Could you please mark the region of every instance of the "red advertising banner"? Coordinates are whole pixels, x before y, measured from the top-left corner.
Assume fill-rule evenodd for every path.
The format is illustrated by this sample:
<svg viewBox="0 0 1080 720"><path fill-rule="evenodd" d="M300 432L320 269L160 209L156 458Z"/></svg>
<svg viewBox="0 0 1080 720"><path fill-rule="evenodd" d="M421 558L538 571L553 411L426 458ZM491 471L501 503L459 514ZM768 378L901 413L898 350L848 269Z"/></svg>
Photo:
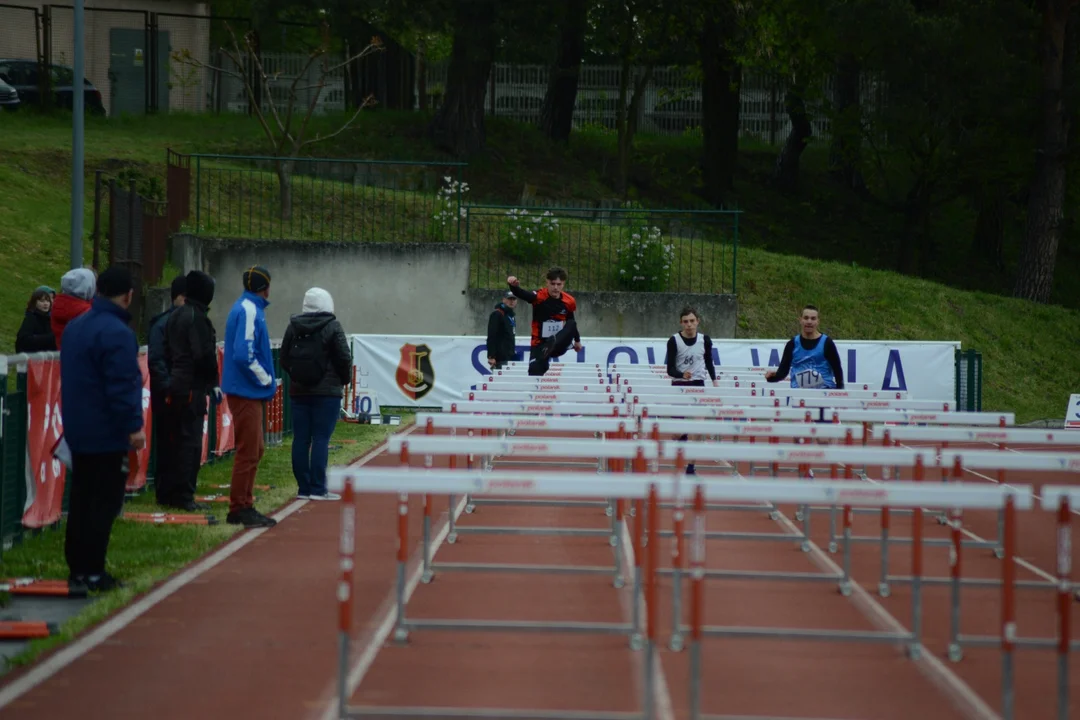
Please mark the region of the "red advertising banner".
<svg viewBox="0 0 1080 720"><path fill-rule="evenodd" d="M140 353L138 360L143 379L142 404L144 423L144 430L147 440L142 450L129 452L129 473L126 486L126 492L134 492L146 486L151 449L150 445L152 434L152 415L150 407L150 378L148 366L148 356L144 353Z"/></svg>
<svg viewBox="0 0 1080 720"><path fill-rule="evenodd" d="M216 454L220 456L231 451L235 448L235 437L231 413L227 399L223 399L222 403L216 407ZM224 356L223 349L218 347L218 360L219 378L223 368Z"/></svg>
<svg viewBox="0 0 1080 720"><path fill-rule="evenodd" d="M22 521L24 526L30 528L40 528L57 522L61 517L66 473L66 468L60 461L52 456L52 450L62 436L63 428L60 406L61 401L60 384L60 365L58 359L27 363L27 449L26 476L27 498Z"/></svg>

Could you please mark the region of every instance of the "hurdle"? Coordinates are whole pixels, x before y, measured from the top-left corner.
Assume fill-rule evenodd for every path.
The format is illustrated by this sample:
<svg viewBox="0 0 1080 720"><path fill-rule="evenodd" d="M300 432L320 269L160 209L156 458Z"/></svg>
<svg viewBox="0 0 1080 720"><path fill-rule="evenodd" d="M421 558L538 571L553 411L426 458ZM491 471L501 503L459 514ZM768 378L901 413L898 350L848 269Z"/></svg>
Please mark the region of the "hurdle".
<svg viewBox="0 0 1080 720"><path fill-rule="evenodd" d="M1017 511L1034 507L1030 486L981 486L929 485L921 483L884 482L867 491L848 481L814 484L791 484L782 491L771 480L720 488L715 484L697 484L694 494L690 567L691 589L690 624L680 629L689 635L690 674L689 689L690 718L701 719L702 643L707 638L745 638L790 640L904 643L909 657L917 659L923 651L921 641L922 607L918 581L922 574L921 529L915 529L912 557L913 596L911 630L907 632L811 630L709 626L703 624L705 595L706 523L706 498L738 496L776 502L780 495L789 502L855 505L872 508L910 507L917 514L924 508L975 510L982 509L1001 510L1005 514L1008 539L1001 587L1003 611L1000 637L992 639L1002 652L1002 681L1003 719L1013 720L1014 677L1013 672L1013 651L1015 647L1015 596L1013 584L1015 577L1015 531Z"/></svg>
<svg viewBox="0 0 1080 720"><path fill-rule="evenodd" d="M657 588L658 544L649 542L644 560L645 659L642 708L640 714L516 709L478 711L462 708L349 706L347 664L353 631L352 612L355 558L356 495L362 493L397 494L404 505L409 494L456 493L561 497L622 497L647 504L648 533L656 535L659 498L684 503L692 497L691 588L690 624L679 629L689 635L690 673L688 688L692 718L700 718L702 677L701 644L711 638L791 639L901 644L912 659L922 654L921 595L913 595L913 622L909 632L885 632L704 625L705 533L705 500L793 504L839 504L873 508L910 507L917 513L923 508L1004 509L1010 537L1014 539L1016 511L1033 507L1030 486L965 486L886 481L869 489L862 481L839 480L814 483L786 480L761 480L753 482L686 483L682 478L651 474L603 475L531 473L506 474L481 471L374 468L331 468L328 474L330 490L343 492L339 552L340 578L337 590L339 609L338 718L385 716L547 718L560 720L594 718L651 718L655 716L658 615ZM529 623L464 621L432 622L429 629L460 630L615 633L626 632L626 624ZM1002 588L1005 610L1002 627L1004 698L1012 698L1011 654L1015 609L1009 575L1014 547L1008 543ZM921 577L921 546L914 544L912 558L912 577ZM1011 700L1006 703L1006 720L1012 720ZM409 621L422 628L423 621Z"/></svg>
<svg viewBox="0 0 1080 720"><path fill-rule="evenodd" d="M615 472L623 470L623 462L630 461L635 472L646 472L646 461L658 456L655 443L635 440L616 439L612 440L576 439L537 439L459 438L444 436L422 435L418 436L392 436L388 441L388 452L399 455L402 465L408 465L410 453L451 456L463 454L522 455L533 457L548 454L617 461ZM623 587L621 527L625 512L624 499L608 498L609 506L614 505L610 530L595 528L570 528L491 526L456 527L457 534L607 537L610 545L615 551L613 587ZM423 577L429 583L437 570L460 571L493 571L593 574L611 574L613 568L540 565L499 565L487 563L434 563L431 554L428 504L426 495L422 549ZM399 574L399 599L404 595L404 567ZM640 573L635 573L635 584L640 583ZM637 643L636 627L631 642ZM641 536L639 531L634 537L636 542Z"/></svg>

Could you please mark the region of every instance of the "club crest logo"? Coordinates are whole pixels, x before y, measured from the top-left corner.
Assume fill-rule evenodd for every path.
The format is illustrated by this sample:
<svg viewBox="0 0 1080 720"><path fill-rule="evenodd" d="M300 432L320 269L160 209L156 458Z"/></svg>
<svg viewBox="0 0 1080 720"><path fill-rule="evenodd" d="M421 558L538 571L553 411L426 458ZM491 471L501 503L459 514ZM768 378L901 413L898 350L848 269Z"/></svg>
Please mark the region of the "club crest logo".
<svg viewBox="0 0 1080 720"><path fill-rule="evenodd" d="M413 400L421 399L434 387L435 375L431 359L431 348L425 344L416 345L406 344L400 347L400 359L395 378L398 386L407 397Z"/></svg>

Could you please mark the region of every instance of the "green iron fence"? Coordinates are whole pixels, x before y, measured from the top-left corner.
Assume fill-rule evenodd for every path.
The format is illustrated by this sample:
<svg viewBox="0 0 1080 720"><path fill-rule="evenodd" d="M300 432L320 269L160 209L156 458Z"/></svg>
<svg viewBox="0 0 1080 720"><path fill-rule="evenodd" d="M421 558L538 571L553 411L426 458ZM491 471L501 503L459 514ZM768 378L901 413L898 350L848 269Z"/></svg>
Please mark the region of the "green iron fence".
<svg viewBox="0 0 1080 720"><path fill-rule="evenodd" d="M740 210L648 209L632 202L616 207L490 205L465 201L470 189L463 179L466 164L199 154L183 155L168 151L168 229L177 231L186 223L195 234L238 238L376 242L456 242L470 245L470 285L475 288L503 287L507 274L516 274L529 284L539 282L552 263L568 269L573 289L655 292L735 293Z"/></svg>
<svg viewBox="0 0 1080 720"><path fill-rule="evenodd" d="M185 157L170 152L168 162L188 161L190 204L185 220L193 224L195 233L214 236L271 239L377 242L425 242L441 230L434 217L446 206L461 207L463 162L430 163L420 162L197 154ZM170 175L170 182L181 182L180 178ZM170 200L180 193L169 191Z"/></svg>
<svg viewBox="0 0 1080 720"><path fill-rule="evenodd" d="M982 385L983 381L982 364L982 356L980 352L973 350L957 350L955 354L955 382L957 410L976 412L982 412Z"/></svg>
<svg viewBox="0 0 1080 720"><path fill-rule="evenodd" d="M58 352L29 355L0 356L0 548L4 551L19 543L30 531L21 524L27 498L26 481L27 441L27 362L58 358ZM272 349L274 365L278 377L282 377L281 423L276 433L272 433L268 424L266 434L267 446L281 445L292 432L288 377L282 371L280 364L280 342L274 342ZM211 404L207 420L209 439L208 465L232 453L215 454L218 406ZM152 427L150 452L146 484L137 493L147 492L153 488L157 453L156 430ZM70 484L66 482L62 510L67 512Z"/></svg>
<svg viewBox="0 0 1080 720"><path fill-rule="evenodd" d="M515 207L495 205L468 205L463 208L463 241L470 245L470 287L478 288L502 287L508 275L517 275L525 286L543 285L545 273L554 264L568 270L570 288L592 291L676 292L717 294L736 292L739 210L661 210L629 206L610 208Z"/></svg>

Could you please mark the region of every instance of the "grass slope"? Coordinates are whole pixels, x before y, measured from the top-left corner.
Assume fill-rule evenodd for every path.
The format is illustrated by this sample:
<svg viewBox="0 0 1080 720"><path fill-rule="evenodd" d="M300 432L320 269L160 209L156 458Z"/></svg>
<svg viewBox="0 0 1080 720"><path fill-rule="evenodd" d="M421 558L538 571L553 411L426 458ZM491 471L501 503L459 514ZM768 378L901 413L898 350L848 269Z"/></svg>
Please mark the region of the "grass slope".
<svg viewBox="0 0 1080 720"><path fill-rule="evenodd" d="M774 151L746 146L741 154L737 190L741 221L738 286L741 337L785 337L795 332L794 318L804 301L821 305L825 329L841 339L911 339L956 340L985 354L984 408L1016 411L1020 422L1061 415L1075 378L1080 376L1080 312L1055 306L1043 307L984 292L966 292L958 288L1000 291L1005 281L964 255L963 244L944 250L932 274L947 285L866 267L888 267L891 261L889 238L897 230L898 215L836 189L826 177L824 152L812 147L803 155L804 191L795 199L775 192L766 181ZM0 205L0 259L11 280L0 285L0 352L11 349L28 293L39 283L56 285L68 262L70 124L62 117L0 116L6 148L0 159L0 184L8 201ZM466 175L472 200L515 203L527 182L542 198L595 200L614 196L607 182L615 160L612 135L594 132L575 133L568 148L547 143L533 128L489 118L489 148L471 161ZM182 152L265 153L265 141L254 121L242 116L176 116L115 120L90 119L86 131L88 187L95 167L115 171L128 162L163 177L166 146ZM640 137L633 162L634 196L649 205L693 206L700 139L689 135L675 138ZM374 112L363 115L357 129L311 149L320 156L409 160L447 160L424 137L425 118L417 113ZM1077 252L1074 241L1066 239L1059 264L1057 295L1070 303L1078 285L1067 270ZM970 218L963 207L948 207L935 227L938 233L963 232ZM334 118L318 118L313 131L333 127ZM91 202L88 194L85 228L91 228Z"/></svg>
<svg viewBox="0 0 1080 720"><path fill-rule="evenodd" d="M224 524L228 503L211 503L219 524L211 526L179 525L157 525L119 520L114 524L108 556L108 569L127 584L125 588L103 594L63 624L56 635L30 643L27 650L8 661L9 668L29 664L43 653L68 642L191 563L215 549L242 530L237 526ZM62 524L58 529L44 531L29 538L0 557L0 577L66 578L68 573L63 554L64 529ZM296 486L291 470L291 440L287 438L282 445L268 448L261 463L256 485L270 485L270 491L255 490L256 506L267 515L295 498ZM363 455L400 427L339 423L331 441L330 464L343 464ZM228 490L217 486L229 484L233 461L230 457L203 467L199 472L199 495L228 495ZM128 501L124 510L131 512L163 512L150 491ZM403 425L412 421L413 414L402 414Z"/></svg>

